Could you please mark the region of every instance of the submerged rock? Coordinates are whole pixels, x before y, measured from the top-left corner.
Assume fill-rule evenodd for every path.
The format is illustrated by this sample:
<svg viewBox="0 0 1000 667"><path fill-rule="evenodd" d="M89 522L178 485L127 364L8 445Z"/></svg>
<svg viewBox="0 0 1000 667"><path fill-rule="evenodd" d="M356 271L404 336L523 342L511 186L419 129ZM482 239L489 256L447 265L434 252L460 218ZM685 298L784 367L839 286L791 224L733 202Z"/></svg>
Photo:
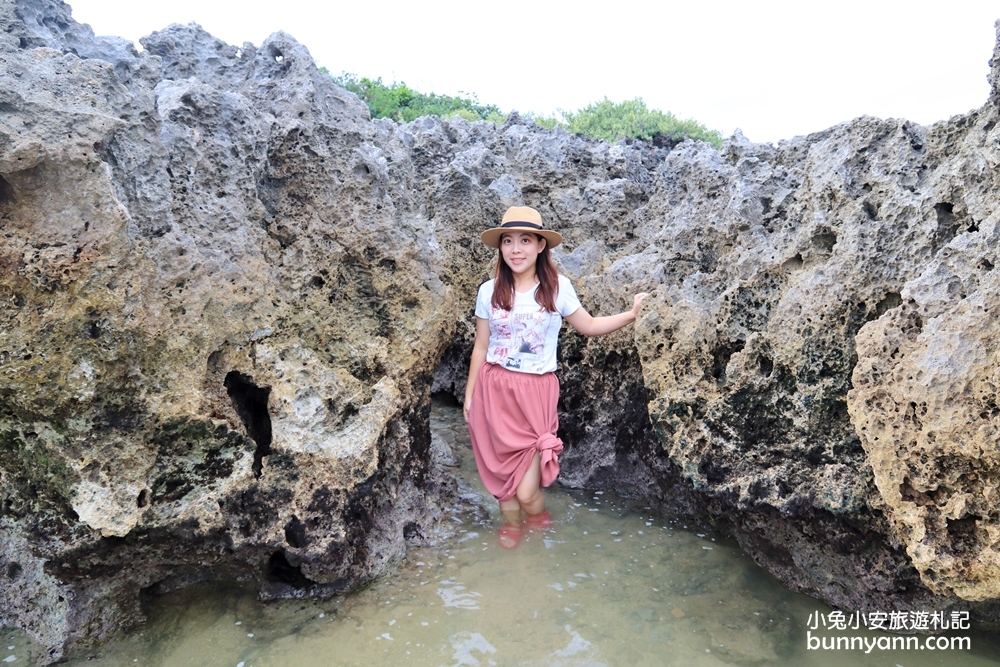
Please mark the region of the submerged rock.
<svg viewBox="0 0 1000 667"><path fill-rule="evenodd" d="M0 617L46 645L51 660L142 620L141 595L209 578L253 579L264 597L321 595L358 586L393 567L409 540L425 540L453 486L433 463L428 414L431 388L462 396L476 286L489 275L491 256L477 236L511 204L534 205L567 240L555 257L593 314L619 312L638 289L653 292L635 328L590 341L568 332L562 346L563 483L581 486L611 485L659 506L724 523L759 562L787 584L843 608L864 610L969 608L990 619L998 583L995 496L996 309L997 90L984 108L931 127L867 117L771 147L733 136L720 151L695 141L664 148L638 141L609 144L534 126L514 115L502 126L426 117L405 125L370 118L366 105L317 70L306 49L281 32L259 45L228 46L194 25L174 25L143 39L141 53L124 40L94 37L58 0L0 1L0 427Z"/></svg>

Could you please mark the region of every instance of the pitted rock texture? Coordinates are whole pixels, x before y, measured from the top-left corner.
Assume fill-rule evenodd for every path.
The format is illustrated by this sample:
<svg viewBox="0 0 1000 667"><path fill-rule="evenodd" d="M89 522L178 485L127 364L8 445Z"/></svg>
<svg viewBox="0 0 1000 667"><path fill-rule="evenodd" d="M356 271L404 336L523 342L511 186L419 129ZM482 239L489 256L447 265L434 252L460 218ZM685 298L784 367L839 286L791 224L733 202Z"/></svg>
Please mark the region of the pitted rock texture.
<svg viewBox="0 0 1000 667"><path fill-rule="evenodd" d="M938 153L953 153L955 157L926 167L939 186L928 222L939 249L901 288L898 305L861 329L857 338L858 360L848 398L849 411L862 443L894 535L903 545L925 587L942 596L955 595L967 600L994 601L1000 597L1000 514L996 503L1000 489L1000 423L998 318L997 243L1000 232L997 193L1000 182L1000 131L997 127L1000 75L1000 43L992 56L991 101L979 111L955 120L928 138L928 149Z"/></svg>
<svg viewBox="0 0 1000 667"><path fill-rule="evenodd" d="M727 525L760 564L797 589L849 610L970 608L981 618L996 618L995 496L995 266L998 64L991 99L981 110L926 128L904 121L863 118L808 136L762 147L734 135L720 152L705 144L605 143L539 128L513 115L504 126L425 117L407 125L371 120L366 106L318 71L305 48L281 32L257 46L223 44L195 25L170 27L144 38L141 54L123 40L96 37L56 0L0 0L0 525L0 623L21 626L48 647L52 661L142 619L140 595L207 578L252 578L264 597L322 595L355 587L390 569L409 541L430 537L452 489L433 457L427 422L431 389L463 395L475 293L495 258L477 239L512 203L534 205L567 240L554 257L593 314L618 313L640 289L653 293L635 326L599 340L566 333L562 346L563 483L614 488L656 505Z"/></svg>
<svg viewBox="0 0 1000 667"><path fill-rule="evenodd" d="M998 388L1000 384L1000 330L995 310L1000 296L994 268L999 233L997 208L980 197L965 197L957 214L954 205L938 206L941 222L959 227L960 234L900 291L902 304L863 328L858 337L859 362L855 369L848 403L894 529L927 587L943 595L953 594L969 600L994 600L1000 597L1000 510L997 506L1000 472ZM997 189L996 166L1000 160L996 134L980 154L991 176L982 187ZM966 182L973 182L981 165L965 165L952 176Z"/></svg>
<svg viewBox="0 0 1000 667"><path fill-rule="evenodd" d="M374 145L386 131L371 123L365 105L317 71L305 48L279 32L259 48L226 46L195 26L174 26L146 38L142 55L122 41L94 39L61 2L0 4L4 24L0 142L0 299L0 494L4 531L1 623L24 627L59 659L68 647L97 640L141 619L140 591L210 577L254 578L265 597L328 593L357 586L390 569L409 541L429 535L450 485L429 465L429 379L456 321L452 297L441 280L432 225L408 207L412 182L389 178L386 155Z"/></svg>

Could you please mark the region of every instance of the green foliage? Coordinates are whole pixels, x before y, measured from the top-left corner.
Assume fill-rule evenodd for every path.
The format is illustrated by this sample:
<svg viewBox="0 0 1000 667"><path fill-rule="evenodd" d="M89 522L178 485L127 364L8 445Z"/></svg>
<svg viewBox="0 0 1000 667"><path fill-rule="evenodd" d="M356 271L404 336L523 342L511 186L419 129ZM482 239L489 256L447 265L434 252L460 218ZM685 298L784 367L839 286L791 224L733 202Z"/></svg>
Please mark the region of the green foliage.
<svg viewBox="0 0 1000 667"><path fill-rule="evenodd" d="M537 115L530 113L519 114L522 119L534 122L538 126L547 129L553 129L558 126L566 127L555 117L549 117ZM509 119L509 114L495 113L487 116L486 120L497 126L503 125Z"/></svg>
<svg viewBox="0 0 1000 667"><path fill-rule="evenodd" d="M505 123L509 115L498 111L488 115L485 120L491 123L496 126L499 126Z"/></svg>
<svg viewBox="0 0 1000 667"><path fill-rule="evenodd" d="M524 114L523 117L531 119L537 126L549 129L553 129L558 126L566 127L555 117L549 117L530 114Z"/></svg>
<svg viewBox="0 0 1000 667"><path fill-rule="evenodd" d="M381 77L375 80L346 73L333 77L336 84L356 94L369 106L373 118L391 118L398 121L408 122L422 116L435 115L442 117L460 116L470 121L485 120L492 115L500 115L500 109L493 105L481 105L475 97L467 98L433 94L423 94L412 89L402 82L389 85L383 83Z"/></svg>
<svg viewBox="0 0 1000 667"><path fill-rule="evenodd" d="M710 130L695 120L680 120L671 113L648 109L641 97L616 104L606 98L599 102L593 103L576 112L562 112L568 130L574 133L614 142L622 138L635 138L652 140L658 136L671 140L681 140L688 137L710 143L719 148L722 143L721 132Z"/></svg>
<svg viewBox="0 0 1000 667"><path fill-rule="evenodd" d="M523 118L534 121L538 126L549 129L563 127L570 132L608 141L615 141L624 138L678 142L686 138L705 141L720 149L722 142L722 133L707 128L697 121L679 119L669 112L648 109L641 97L617 104L606 98L575 112L560 111L562 118L539 116L530 113L522 114ZM470 98L420 93L410 88L404 83L384 84L381 78L371 79L347 73L332 77L336 84L356 94L369 106L373 118L391 118L398 121L408 122L425 115L444 117L459 116L470 121L484 120L500 126L509 117L494 105L481 105L474 95ZM320 70L329 74L325 68Z"/></svg>

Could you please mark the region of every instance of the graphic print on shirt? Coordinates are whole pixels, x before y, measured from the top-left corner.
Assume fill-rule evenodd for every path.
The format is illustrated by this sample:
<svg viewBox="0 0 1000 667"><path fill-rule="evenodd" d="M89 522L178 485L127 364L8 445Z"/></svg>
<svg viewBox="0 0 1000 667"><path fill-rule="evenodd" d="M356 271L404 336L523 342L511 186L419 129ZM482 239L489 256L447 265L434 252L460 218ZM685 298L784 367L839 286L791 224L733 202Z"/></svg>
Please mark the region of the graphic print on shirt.
<svg viewBox="0 0 1000 667"><path fill-rule="evenodd" d="M517 311L513 312L492 306L490 319L496 327L497 337L502 343L496 347L495 354L502 360L502 365L511 370L538 372L533 367L540 366L543 358L546 328L548 323L547 314L540 309L534 312Z"/></svg>

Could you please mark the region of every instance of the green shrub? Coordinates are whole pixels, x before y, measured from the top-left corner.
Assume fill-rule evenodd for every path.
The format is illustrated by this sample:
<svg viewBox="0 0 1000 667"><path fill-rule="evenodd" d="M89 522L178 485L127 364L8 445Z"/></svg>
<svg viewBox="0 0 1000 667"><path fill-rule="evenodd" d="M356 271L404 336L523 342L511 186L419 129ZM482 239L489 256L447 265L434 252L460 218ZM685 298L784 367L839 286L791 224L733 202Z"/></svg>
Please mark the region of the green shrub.
<svg viewBox="0 0 1000 667"><path fill-rule="evenodd" d="M509 114L506 114L498 111L493 113L489 114L485 120L491 123L496 126L499 126L504 124L508 118Z"/></svg>
<svg viewBox="0 0 1000 667"><path fill-rule="evenodd" d="M485 120L492 114L500 115L500 109L493 105L481 105L475 97L467 98L433 94L424 94L409 88L404 82L385 85L380 77L374 80L364 77L360 78L353 74L344 73L332 77L336 84L356 94L369 106L373 118L391 118L398 121L408 122L422 116L435 115L443 118L458 115L471 121L478 120Z"/></svg>
<svg viewBox="0 0 1000 667"><path fill-rule="evenodd" d="M538 126L548 129L553 129L558 126L566 126L555 117L540 116L532 114L525 114L524 117L529 118Z"/></svg>
<svg viewBox="0 0 1000 667"><path fill-rule="evenodd" d="M523 118L534 121L540 127L552 129L560 125L570 132L608 141L615 141L624 138L678 142L686 138L705 141L720 149L722 142L722 133L707 128L697 121L679 119L669 112L648 109L641 97L617 104L606 98L574 112L559 111L562 118L540 116L529 113L522 114ZM381 78L371 79L347 73L332 77L336 84L356 94L368 105L373 118L389 118L406 123L422 116L435 115L444 118L458 116L470 121L485 120L499 126L509 117L494 105L482 105L474 95L469 98L421 93L410 88L403 82L386 85Z"/></svg>
<svg viewBox="0 0 1000 667"><path fill-rule="evenodd" d="M679 120L672 113L649 109L641 98L616 103L606 98L599 102L593 103L576 112L561 111L568 130L574 133L614 142L624 137L652 140L658 136L671 140L681 140L688 137L710 143L719 148L722 142L721 132L710 130L695 120Z"/></svg>

